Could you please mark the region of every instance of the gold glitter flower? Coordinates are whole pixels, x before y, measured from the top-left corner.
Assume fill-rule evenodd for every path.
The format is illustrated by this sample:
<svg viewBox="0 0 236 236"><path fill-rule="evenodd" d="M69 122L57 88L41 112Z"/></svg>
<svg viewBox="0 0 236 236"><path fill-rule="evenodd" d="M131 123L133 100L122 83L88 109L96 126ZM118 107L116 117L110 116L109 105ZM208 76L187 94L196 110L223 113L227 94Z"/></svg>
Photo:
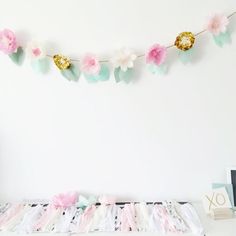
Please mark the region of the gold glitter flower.
<svg viewBox="0 0 236 236"><path fill-rule="evenodd" d="M55 64L60 70L64 70L68 69L71 65L71 63L70 59L62 55L54 55L53 58Z"/></svg>
<svg viewBox="0 0 236 236"><path fill-rule="evenodd" d="M179 49L185 51L191 49L195 41L195 37L193 33L189 32L183 32L181 33L177 36L175 43L175 46Z"/></svg>

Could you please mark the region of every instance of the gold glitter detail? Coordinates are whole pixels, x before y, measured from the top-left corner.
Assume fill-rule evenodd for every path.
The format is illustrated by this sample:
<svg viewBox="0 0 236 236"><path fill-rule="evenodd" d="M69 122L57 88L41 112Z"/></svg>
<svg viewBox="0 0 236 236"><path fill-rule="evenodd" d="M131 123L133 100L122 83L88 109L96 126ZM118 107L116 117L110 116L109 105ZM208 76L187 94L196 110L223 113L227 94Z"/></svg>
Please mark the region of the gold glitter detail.
<svg viewBox="0 0 236 236"><path fill-rule="evenodd" d="M195 37L193 33L189 32L183 32L181 33L177 36L175 43L175 46L179 49L185 51L191 49L195 41Z"/></svg>
<svg viewBox="0 0 236 236"><path fill-rule="evenodd" d="M71 65L71 63L70 59L62 55L54 55L53 58L55 64L60 70L64 70L68 69Z"/></svg>

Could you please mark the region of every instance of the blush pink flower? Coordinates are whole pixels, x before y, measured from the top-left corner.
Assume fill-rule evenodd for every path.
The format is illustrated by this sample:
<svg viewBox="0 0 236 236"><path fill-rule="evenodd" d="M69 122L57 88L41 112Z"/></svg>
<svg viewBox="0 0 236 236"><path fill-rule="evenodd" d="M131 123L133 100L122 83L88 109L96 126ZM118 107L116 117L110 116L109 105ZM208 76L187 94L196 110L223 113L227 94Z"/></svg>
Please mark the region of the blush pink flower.
<svg viewBox="0 0 236 236"><path fill-rule="evenodd" d="M215 35L219 35L220 33L224 33L226 30L229 23L229 19L225 15L221 14L216 14L211 16L207 24L207 25L206 29L210 32Z"/></svg>
<svg viewBox="0 0 236 236"><path fill-rule="evenodd" d="M167 48L164 46L158 45L160 44L156 44L152 46L149 50L146 56L146 61L149 65L150 64L160 65L165 61L167 53Z"/></svg>
<svg viewBox="0 0 236 236"><path fill-rule="evenodd" d="M16 52L18 47L15 34L10 30L9 29L5 29L1 31L0 32L0 51L8 55L13 53Z"/></svg>
<svg viewBox="0 0 236 236"><path fill-rule="evenodd" d="M70 192L66 193L62 193L54 196L52 200L52 205L53 203L54 207L59 208L57 207L67 208L73 206L77 202L78 196L77 192Z"/></svg>
<svg viewBox="0 0 236 236"><path fill-rule="evenodd" d="M82 60L81 65L81 70L85 73L89 75L95 75L99 74L101 68L100 64L98 60L95 55L90 54L86 54Z"/></svg>

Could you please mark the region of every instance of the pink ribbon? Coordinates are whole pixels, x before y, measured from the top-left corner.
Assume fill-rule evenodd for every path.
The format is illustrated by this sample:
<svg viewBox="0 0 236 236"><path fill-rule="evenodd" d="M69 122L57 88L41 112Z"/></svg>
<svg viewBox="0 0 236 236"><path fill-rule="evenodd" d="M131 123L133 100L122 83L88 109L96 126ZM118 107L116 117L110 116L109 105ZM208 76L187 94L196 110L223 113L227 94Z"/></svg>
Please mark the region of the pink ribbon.
<svg viewBox="0 0 236 236"><path fill-rule="evenodd" d="M4 225L6 223L12 218L18 214L20 213L20 211L24 209L24 205L22 204L17 204L12 206L1 216L0 221L0 227Z"/></svg>
<svg viewBox="0 0 236 236"><path fill-rule="evenodd" d="M124 208L122 209L121 218L121 231L125 232L130 231L137 231L137 228L135 220L135 207L133 203L129 203L131 204L125 204Z"/></svg>
<svg viewBox="0 0 236 236"><path fill-rule="evenodd" d="M89 207L85 209L85 210L81 216L80 222L78 230L80 232L86 232L90 230L87 228L92 219L94 215L95 209L96 211L96 207L97 206L93 205Z"/></svg>

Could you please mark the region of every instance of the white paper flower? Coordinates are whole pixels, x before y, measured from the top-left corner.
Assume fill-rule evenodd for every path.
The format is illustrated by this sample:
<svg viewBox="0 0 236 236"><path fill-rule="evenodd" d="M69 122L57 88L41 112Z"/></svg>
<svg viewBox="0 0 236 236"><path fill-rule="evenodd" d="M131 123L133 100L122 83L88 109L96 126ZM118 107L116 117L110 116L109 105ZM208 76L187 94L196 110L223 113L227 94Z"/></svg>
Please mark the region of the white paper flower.
<svg viewBox="0 0 236 236"><path fill-rule="evenodd" d="M28 56L32 59L41 59L45 57L46 55L44 50L42 46L39 44L35 42L30 42L27 46L26 48L26 52Z"/></svg>
<svg viewBox="0 0 236 236"><path fill-rule="evenodd" d="M112 59L112 64L113 64L115 68L119 68L119 66L122 71L126 71L130 68L133 68L134 64L135 59L136 61L137 56L130 50L126 48L124 48L118 51L117 51Z"/></svg>

